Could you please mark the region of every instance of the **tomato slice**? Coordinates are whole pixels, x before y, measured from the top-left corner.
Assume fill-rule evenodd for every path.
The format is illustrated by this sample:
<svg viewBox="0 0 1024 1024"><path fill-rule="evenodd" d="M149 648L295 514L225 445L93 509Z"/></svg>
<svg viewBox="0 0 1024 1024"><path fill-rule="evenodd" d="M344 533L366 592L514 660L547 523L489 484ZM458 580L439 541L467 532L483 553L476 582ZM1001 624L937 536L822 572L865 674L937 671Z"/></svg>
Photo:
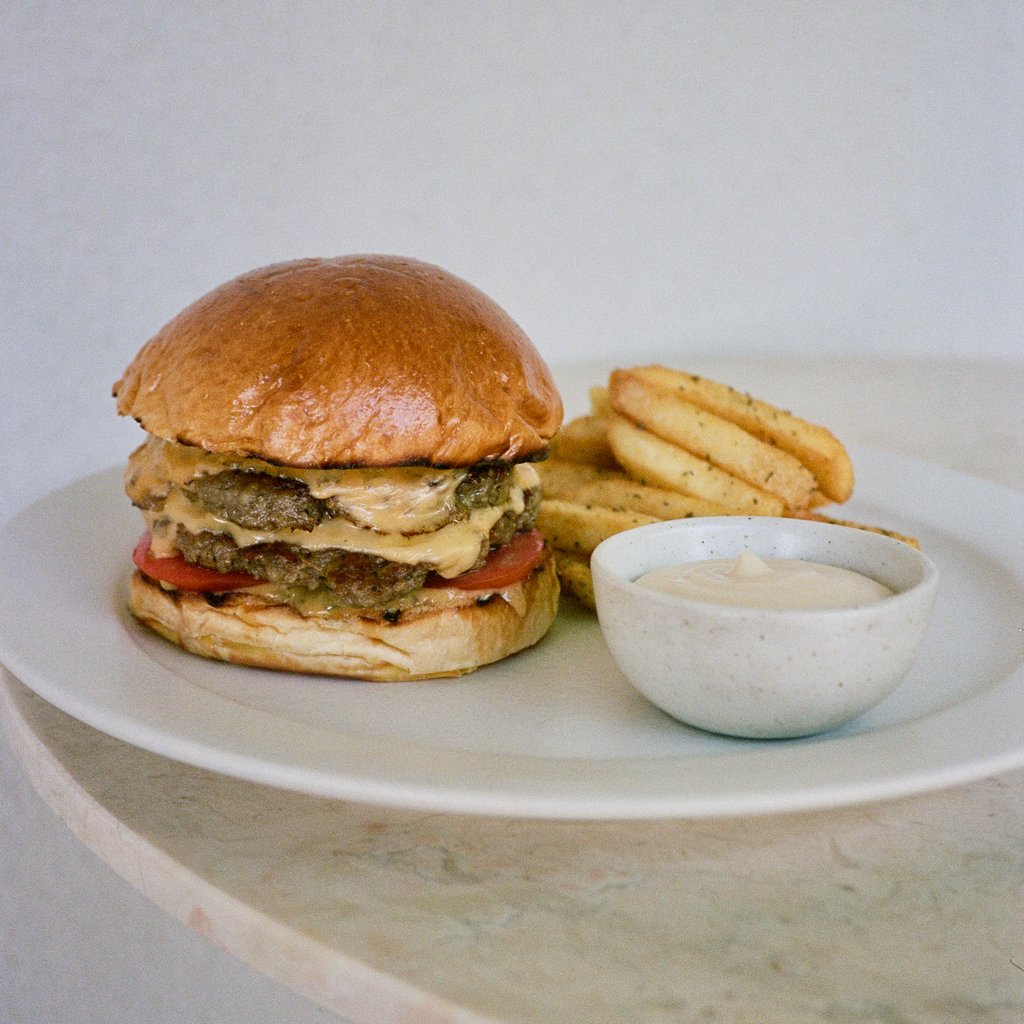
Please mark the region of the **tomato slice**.
<svg viewBox="0 0 1024 1024"><path fill-rule="evenodd" d="M544 539L539 530L534 530L515 534L509 542L491 552L483 566L447 580L435 574L430 576L424 586L430 588L444 588L448 587L465 590L498 589L518 582L527 576L541 559L545 547Z"/></svg>
<svg viewBox="0 0 1024 1024"><path fill-rule="evenodd" d="M527 576L541 559L544 551L544 538L537 529L514 535L511 541L490 553L484 565L452 579L446 579L435 574L429 577L425 585L431 588L453 588L465 590L496 589L514 584ZM222 592L259 584L260 580L247 574L238 572L223 573L187 562L180 554L167 557L156 557L150 552L151 534L147 531L140 539L133 552L133 562L146 576L168 583L182 590L206 592Z"/></svg>
<svg viewBox="0 0 1024 1024"><path fill-rule="evenodd" d="M156 557L150 552L151 534L147 531L140 539L133 552L133 561L140 571L153 579L171 584L181 590L208 592L228 591L258 584L260 580L247 574L238 572L224 573L189 563L180 554L167 557Z"/></svg>

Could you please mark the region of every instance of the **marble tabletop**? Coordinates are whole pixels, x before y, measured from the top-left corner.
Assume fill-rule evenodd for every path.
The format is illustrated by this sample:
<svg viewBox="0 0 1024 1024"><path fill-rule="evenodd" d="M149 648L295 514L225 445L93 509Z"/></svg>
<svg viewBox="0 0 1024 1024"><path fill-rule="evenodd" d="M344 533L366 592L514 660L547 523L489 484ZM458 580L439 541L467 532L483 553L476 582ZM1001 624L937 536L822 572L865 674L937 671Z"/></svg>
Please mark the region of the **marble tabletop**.
<svg viewBox="0 0 1024 1024"><path fill-rule="evenodd" d="M203 771L126 745L67 717L5 673L0 704L9 748L19 767L0 774L0 800L14 792L0 820L5 859L22 858L20 878L33 877L29 860L43 827L25 825L34 812L19 795L20 771L72 835L161 911L243 963L253 985L303 997L287 1019L332 1020L370 1024L566 1024L724 1022L760 1024L1012 1024L1024 1020L1024 770L941 791L857 807L753 818L628 822L540 821L416 812L294 794ZM691 365L827 424L843 439L886 448L1024 491L1024 364L773 362L704 360ZM174 990L180 1020L202 1020L203 993L186 976ZM45 1002L0 980L0 1008L12 1018ZM139 984L155 986L161 969L142 954ZM11 921L8 929L58 930L61 921ZM250 1019L286 1019L268 1003ZM581 374L570 408L594 381ZM78 1020L107 1019L83 1002ZM31 971L13 972L23 990Z"/></svg>

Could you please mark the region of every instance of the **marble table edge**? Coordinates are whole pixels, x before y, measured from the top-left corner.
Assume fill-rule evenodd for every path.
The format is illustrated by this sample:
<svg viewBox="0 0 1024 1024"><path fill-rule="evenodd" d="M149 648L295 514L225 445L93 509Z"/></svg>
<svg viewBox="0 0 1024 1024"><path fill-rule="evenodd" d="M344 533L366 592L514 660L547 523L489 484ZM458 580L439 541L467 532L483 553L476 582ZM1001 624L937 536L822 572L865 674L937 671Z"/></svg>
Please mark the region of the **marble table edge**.
<svg viewBox="0 0 1024 1024"><path fill-rule="evenodd" d="M344 1020L362 1024L501 1024L492 1017L486 1017L390 976L256 911L186 870L170 856L126 826L90 794L67 771L32 723L32 701L43 701L0 664L0 717L7 737L34 791L81 843L151 903L222 950Z"/></svg>

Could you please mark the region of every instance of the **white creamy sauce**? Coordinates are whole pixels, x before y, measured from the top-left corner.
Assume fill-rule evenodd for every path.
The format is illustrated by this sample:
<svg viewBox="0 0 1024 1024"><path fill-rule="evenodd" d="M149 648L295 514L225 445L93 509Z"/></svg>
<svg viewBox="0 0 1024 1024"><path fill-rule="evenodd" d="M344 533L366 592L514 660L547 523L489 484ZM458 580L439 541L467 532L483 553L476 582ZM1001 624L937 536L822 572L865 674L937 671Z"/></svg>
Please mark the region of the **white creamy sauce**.
<svg viewBox="0 0 1024 1024"><path fill-rule="evenodd" d="M638 578L635 582L650 589L713 603L765 609L807 609L846 608L875 602L892 595L891 590L873 579L848 569L814 562L783 559L764 560L749 551L744 551L738 558L699 561L657 569Z"/></svg>

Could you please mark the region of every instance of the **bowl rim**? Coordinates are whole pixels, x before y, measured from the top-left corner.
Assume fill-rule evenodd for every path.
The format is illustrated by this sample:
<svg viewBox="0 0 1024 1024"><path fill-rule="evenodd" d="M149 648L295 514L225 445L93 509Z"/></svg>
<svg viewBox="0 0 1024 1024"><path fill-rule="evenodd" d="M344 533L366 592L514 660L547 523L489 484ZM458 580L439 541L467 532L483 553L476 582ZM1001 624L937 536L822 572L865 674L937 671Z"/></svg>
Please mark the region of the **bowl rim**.
<svg viewBox="0 0 1024 1024"><path fill-rule="evenodd" d="M599 612L601 598L598 577L603 577L635 599L652 601L661 606L692 609L694 614L712 614L726 619L755 617L780 621L797 621L822 618L829 620L900 612L903 606L918 602L923 594L937 588L940 576L937 566L928 555L902 540L872 531L840 524L788 517L727 515L696 517L650 523L613 535L600 543L591 554L590 564L595 580L595 595ZM801 609L767 608L719 603L658 591L638 584L635 577L626 576L608 566L606 560L610 553L626 544L642 544L640 550L650 550L643 542L646 537L652 545L662 534L725 526L732 532L742 524L756 524L755 528L767 531L781 527L810 535L849 536L848 531L855 531L863 537L865 544L875 545L882 551L893 551L916 562L922 576L917 582L880 600L846 607ZM845 567L870 576L865 568ZM786 557L800 558L796 552ZM676 564L668 560L665 565Z"/></svg>

